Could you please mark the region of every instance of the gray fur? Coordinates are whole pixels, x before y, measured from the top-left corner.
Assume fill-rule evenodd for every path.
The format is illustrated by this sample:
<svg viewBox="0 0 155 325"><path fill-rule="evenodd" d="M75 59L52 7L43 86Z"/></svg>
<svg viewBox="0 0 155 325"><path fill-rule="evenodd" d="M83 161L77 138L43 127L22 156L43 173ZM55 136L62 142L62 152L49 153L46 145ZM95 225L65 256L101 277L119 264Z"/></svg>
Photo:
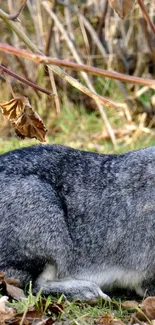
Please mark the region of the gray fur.
<svg viewBox="0 0 155 325"><path fill-rule="evenodd" d="M118 155L105 155L77 150L62 146L39 145L32 147L13 151L0 156L0 271L6 271L7 275L19 278L23 286L32 279L35 291L42 287L45 294L61 292L70 298L90 299L100 296L106 298L101 289L106 290L116 286L125 288L134 289L142 295L147 288L150 294L155 294L155 287L154 283L155 277L155 148L149 148Z"/></svg>

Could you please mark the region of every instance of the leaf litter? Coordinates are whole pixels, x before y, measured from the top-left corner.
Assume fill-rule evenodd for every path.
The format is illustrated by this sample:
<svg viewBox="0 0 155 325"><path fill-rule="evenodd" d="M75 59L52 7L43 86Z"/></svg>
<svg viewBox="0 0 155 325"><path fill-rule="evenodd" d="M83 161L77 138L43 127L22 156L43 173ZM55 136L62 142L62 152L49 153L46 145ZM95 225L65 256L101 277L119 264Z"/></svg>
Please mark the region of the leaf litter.
<svg viewBox="0 0 155 325"><path fill-rule="evenodd" d="M12 278L6 278L5 272L0 272L0 291L2 295L0 299L0 325L54 325L52 324L61 325L81 325L85 324L108 325L151 325L149 324L155 325L155 296L144 299L141 304L134 300L117 301L105 302L102 301L102 306L99 306L99 300L96 304L89 302L82 302L78 301L73 303L65 301L62 302L62 299L57 300L51 297L50 299L41 297L41 294L37 295L39 298L32 296L33 300L26 296L24 292L20 287L20 280ZM23 312L19 312L17 305L20 301L24 303L24 307ZM92 313L93 309L100 311L100 316ZM118 316L117 310L121 311Z"/></svg>
<svg viewBox="0 0 155 325"><path fill-rule="evenodd" d="M40 300L40 304L38 301L38 306L35 305L35 299L33 303L30 303L25 295L23 289L19 288L20 282L18 279L10 278L7 279L4 272L0 272L0 291L3 295L0 299L0 325L30 325L51 325L55 322L57 317L63 310L62 304L56 303L50 300L48 304L46 299L42 298ZM25 312L19 313L16 309L11 307L11 305L15 306L14 301L15 300L18 302L22 301L25 302ZM10 301L9 303L8 298Z"/></svg>

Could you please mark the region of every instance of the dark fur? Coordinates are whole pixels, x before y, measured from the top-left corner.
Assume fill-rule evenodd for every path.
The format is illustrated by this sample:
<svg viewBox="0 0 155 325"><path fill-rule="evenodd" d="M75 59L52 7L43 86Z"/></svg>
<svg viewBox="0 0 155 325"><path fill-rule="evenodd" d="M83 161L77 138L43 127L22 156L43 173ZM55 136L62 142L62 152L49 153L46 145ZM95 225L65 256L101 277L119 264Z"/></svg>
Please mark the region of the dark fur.
<svg viewBox="0 0 155 325"><path fill-rule="evenodd" d="M39 145L32 147L13 151L0 156L0 271L6 271L7 275L19 278L24 286L28 281L33 280L35 291L42 285L44 293L62 292L68 297L77 298L90 299L103 294L99 288L108 289L114 286L134 289L139 293L143 294L142 288L149 289L149 294L155 294L154 278L155 274L155 147L119 155L105 155L77 150L62 146ZM40 274L49 267L55 271L51 278Z"/></svg>

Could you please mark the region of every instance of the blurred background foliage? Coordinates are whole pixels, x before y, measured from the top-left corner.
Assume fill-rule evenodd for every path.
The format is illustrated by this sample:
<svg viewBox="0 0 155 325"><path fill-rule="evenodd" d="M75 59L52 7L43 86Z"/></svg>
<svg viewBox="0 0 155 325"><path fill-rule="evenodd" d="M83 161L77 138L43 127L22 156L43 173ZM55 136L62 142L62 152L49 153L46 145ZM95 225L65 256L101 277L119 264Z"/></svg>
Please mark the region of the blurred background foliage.
<svg viewBox="0 0 155 325"><path fill-rule="evenodd" d="M28 97L32 105L42 118L48 130L47 137L47 143L59 143L82 149L86 149L101 152L122 152L155 144L155 91L147 86L141 86L92 75L87 76L90 82L98 94L109 98L121 106L117 109L103 107L116 138L117 146L114 148L95 101L81 92L53 73L49 75L49 71L46 66L36 64L23 58L0 52L0 63L27 79L56 94L53 99L46 95L20 83L11 77L9 79L15 95L23 95ZM56 58L79 62L93 66L116 71L133 76L155 79L155 36L145 20L136 0L131 14L123 21L110 6L108 0L54 0L50 1L38 0L28 0L20 17L20 21L15 22L43 54ZM26 145L38 143L37 140L19 140L15 138L13 129L0 112L0 152ZM8 44L21 49L27 49L20 39L6 26L5 22L1 20L0 28L1 42ZM10 0L0 1L0 8L8 13L16 13L23 1ZM3 74L0 71L0 102L11 99L11 93ZM143 0L151 21L155 24L155 0L149 1ZM86 86L86 82L81 73L65 68L66 72ZM49 5L53 15L53 20L46 9L45 2Z"/></svg>

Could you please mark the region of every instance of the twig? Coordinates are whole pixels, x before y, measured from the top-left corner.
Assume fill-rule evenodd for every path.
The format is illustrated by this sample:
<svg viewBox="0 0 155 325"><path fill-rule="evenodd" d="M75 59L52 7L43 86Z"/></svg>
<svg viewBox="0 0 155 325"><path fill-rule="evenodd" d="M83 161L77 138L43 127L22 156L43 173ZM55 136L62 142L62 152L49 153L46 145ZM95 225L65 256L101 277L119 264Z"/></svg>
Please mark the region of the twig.
<svg viewBox="0 0 155 325"><path fill-rule="evenodd" d="M78 89L87 95L95 100L100 102L108 107L119 108L119 105L116 104L112 101L106 98L99 95L86 87L80 83L74 78L69 75L58 67L56 67L57 74L62 78L70 83L70 84Z"/></svg>
<svg viewBox="0 0 155 325"><path fill-rule="evenodd" d="M64 6L66 6L68 7L82 19L85 26L89 32L92 37L93 41L96 45L98 49L102 55L104 58L106 54L106 51L103 46L103 45L94 29L87 18L79 12L79 10L74 6L65 1L59 0L57 0L58 3Z"/></svg>
<svg viewBox="0 0 155 325"><path fill-rule="evenodd" d="M105 0L104 3L104 5L102 13L96 28L96 33L101 42L103 43L102 38L102 30L105 24L105 20L108 8L108 0ZM95 47L94 45L92 52L92 55L95 55L97 47L95 43ZM106 48L105 51L107 52Z"/></svg>
<svg viewBox="0 0 155 325"><path fill-rule="evenodd" d="M40 50L43 51L44 47L44 40L42 34L43 36L43 26L41 18L41 15L39 13L40 1L28 1L27 6L31 14L32 22L33 22L36 33L37 43Z"/></svg>
<svg viewBox="0 0 155 325"><path fill-rule="evenodd" d="M54 65L68 68L72 69L76 71L84 71L91 74L95 75L109 78L122 81L125 82L129 82L135 84L137 84L150 87L155 88L155 81L153 78L152 80L145 78L135 77L113 71L101 69L100 68L92 67L88 65L81 64L77 64L74 62L66 60L62 60L45 56L38 54L33 54L25 50L18 49L9 45L4 44L0 42L0 51L2 51L6 53L10 53L33 61L37 63L37 64L41 63Z"/></svg>
<svg viewBox="0 0 155 325"><path fill-rule="evenodd" d="M14 21L17 19L24 8L26 4L27 0L24 0L23 3L17 13L13 15L8 15L8 19Z"/></svg>
<svg viewBox="0 0 155 325"><path fill-rule="evenodd" d="M105 20L108 7L108 0L106 0L104 4L104 6L101 17L98 24L97 29L97 34L99 38L100 40L102 36L102 29L105 23Z"/></svg>
<svg viewBox="0 0 155 325"><path fill-rule="evenodd" d="M64 14L66 19L64 20L66 20L66 24L68 32L69 35L72 41L74 42L75 38L74 34L74 30L72 26L72 21L71 14L69 6L69 0L66 0L66 1L68 4L64 10Z"/></svg>
<svg viewBox="0 0 155 325"><path fill-rule="evenodd" d="M81 71L81 74L85 81L87 86L88 86L89 90L86 91L88 92L83 91L88 94L89 94L91 90L93 96L91 97L94 99L95 99L97 107L102 117L109 134L114 145L115 146L116 145L116 141L114 133L109 121L106 113L103 106L102 107L100 98L97 102L96 98L97 99L96 95L98 96L95 92L95 90L90 80L88 75L85 72ZM47 1L43 1L42 4L51 17L52 18L62 34L70 50L78 64L83 64L82 60L79 55L76 49L75 45L71 39L69 38L68 34L59 20L56 14L52 11L48 2ZM102 104L107 105L107 99L104 98L104 101L102 97ZM80 88L77 89L81 89L83 88L79 85ZM110 106L109 103L108 106Z"/></svg>
<svg viewBox="0 0 155 325"><path fill-rule="evenodd" d="M19 325L23 325L24 323L25 317L26 319L26 314L27 314L29 306L27 305L24 312Z"/></svg>
<svg viewBox="0 0 155 325"><path fill-rule="evenodd" d="M38 49L31 41L18 27L14 22L8 20L8 16L4 11L0 9L0 16L5 22L18 36L29 48L32 52L34 52L38 54L40 54L40 52ZM66 74L66 79L72 86L74 81L74 87L78 88L89 96L96 100L105 101L103 102L107 103L107 99L106 99L101 96L100 96L87 88L83 86L75 79ZM107 128L112 141L115 147L116 142L114 134L108 119L107 120ZM58 67L55 67L53 64L50 68L57 74L61 76L63 78L65 77L65 73ZM104 118L105 121L107 117L104 111L102 112L101 113L103 118ZM109 100L109 106L110 104L111 100L110 102ZM113 103L115 106L115 107L117 106Z"/></svg>
<svg viewBox="0 0 155 325"><path fill-rule="evenodd" d="M6 73L3 72L4 77L8 87L9 90L10 88L10 93L11 93L13 98L15 98L15 95L11 85L11 83Z"/></svg>
<svg viewBox="0 0 155 325"><path fill-rule="evenodd" d="M33 20L36 31L36 33L38 40L37 44L38 42L40 48L43 49L43 38L42 25L43 27L42 17L39 13L38 15L38 6L40 11L41 10L39 0L37 3L37 7L35 2L31 3L29 0L28 5L28 7L31 14L32 20ZM45 63L44 68L44 75L49 77L51 84L52 90L55 95L54 98L56 110L59 115L60 111L60 102L56 85L54 76L52 70L47 67ZM46 54L46 51L49 51L50 45L50 40L52 36L52 30L54 26L54 21L52 20L48 36L48 47L47 49L45 44L44 48L45 47L44 53ZM55 9L55 0L53 4L52 3L52 8ZM47 83L47 78L45 78L45 86Z"/></svg>
<svg viewBox="0 0 155 325"><path fill-rule="evenodd" d="M155 27L150 18L146 10L145 6L143 2L143 0L137 0L142 12L145 19L147 23L150 27L154 34L155 34Z"/></svg>
<svg viewBox="0 0 155 325"><path fill-rule="evenodd" d="M54 23L53 19L50 24L50 26L48 32L46 41L45 48L44 52L46 56L49 55L50 46L53 32ZM56 0L53 0L52 4L52 8L51 8L55 13L56 7L55 9L56 5Z"/></svg>
<svg viewBox="0 0 155 325"><path fill-rule="evenodd" d="M9 69L0 64L0 69L7 74L18 80L23 83L29 86L46 94L52 97L55 96L52 93L45 89L35 84L24 78L13 72Z"/></svg>

